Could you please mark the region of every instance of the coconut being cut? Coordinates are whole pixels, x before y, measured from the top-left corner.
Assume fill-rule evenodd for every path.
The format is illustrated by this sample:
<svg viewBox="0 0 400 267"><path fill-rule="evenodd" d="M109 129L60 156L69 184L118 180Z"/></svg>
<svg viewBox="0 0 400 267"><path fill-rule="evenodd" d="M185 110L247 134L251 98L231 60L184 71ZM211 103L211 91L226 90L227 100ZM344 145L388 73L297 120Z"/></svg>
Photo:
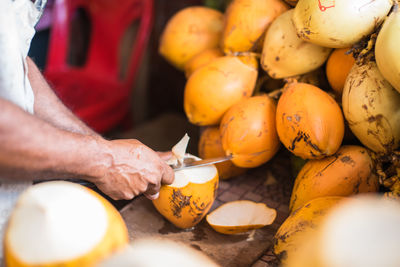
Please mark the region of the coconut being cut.
<svg viewBox="0 0 400 267"><path fill-rule="evenodd" d="M118 211L105 199L93 191L77 184L61 181L54 181L34 185L21 194L9 220L4 239L4 253L6 266L92 266L111 254L124 247L128 244L128 234L126 226Z"/></svg>
<svg viewBox="0 0 400 267"><path fill-rule="evenodd" d="M223 234L237 234L260 228L272 224L275 219L277 214L275 209L270 208L263 203L258 203L246 200L239 200L226 203L222 205L208 215L206 219L210 226L216 231Z"/></svg>
<svg viewBox="0 0 400 267"><path fill-rule="evenodd" d="M153 203L156 209L169 221L176 226L184 229L193 227L203 219L211 207L216 197L219 179L217 170L214 164L200 167L179 170L175 172L175 179L173 183L169 185L165 185L161 186L159 196ZM185 158L191 158L196 160L200 160L200 158L185 153L189 138L186 134L183 139L174 146L172 150L175 160L169 161L169 165L173 161L182 163Z"/></svg>

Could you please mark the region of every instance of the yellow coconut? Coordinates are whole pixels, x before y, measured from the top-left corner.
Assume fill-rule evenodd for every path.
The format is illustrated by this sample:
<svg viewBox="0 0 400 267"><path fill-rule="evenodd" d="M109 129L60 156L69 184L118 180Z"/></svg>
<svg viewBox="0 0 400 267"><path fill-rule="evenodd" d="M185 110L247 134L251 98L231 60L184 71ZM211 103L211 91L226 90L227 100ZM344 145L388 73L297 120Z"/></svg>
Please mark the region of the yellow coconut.
<svg viewBox="0 0 400 267"><path fill-rule="evenodd" d="M156 238L146 238L133 241L131 245L124 250L107 259L98 266L101 267L156 267L165 266L206 267L217 267L218 265L208 257L200 251L185 244L166 239Z"/></svg>
<svg viewBox="0 0 400 267"><path fill-rule="evenodd" d="M290 210L294 211L309 201L318 197L331 196L348 196L360 193L373 192L377 192L379 186L377 176L373 174L373 163L368 153L367 149L359 146L343 146L334 155L317 160L309 160L303 167L296 178L290 202Z"/></svg>
<svg viewBox="0 0 400 267"><path fill-rule="evenodd" d="M263 203L258 203L246 200L239 200L237 201L227 202L219 207L208 215L207 215L206 219L210 226L216 231L223 234L236 234L250 231L251 230L258 229L268 225L272 224L276 217L276 210L270 208Z"/></svg>
<svg viewBox="0 0 400 267"><path fill-rule="evenodd" d="M31 187L20 196L12 213L6 229L4 241L4 250L5 264L10 267L43 266L93 266L111 254L125 247L128 242L128 233L124 221L116 209L107 201L95 192L80 185L68 182L55 181L38 184Z"/></svg>
<svg viewBox="0 0 400 267"><path fill-rule="evenodd" d="M345 82L348 75L351 69L355 63L355 60L351 53L350 54L346 54L347 51L349 51L349 48L344 48L340 49L335 49L329 57L326 66L326 75L329 83L331 87L339 98L341 98Z"/></svg>
<svg viewBox="0 0 400 267"><path fill-rule="evenodd" d="M242 100L228 110L221 121L220 130L223 148L226 154L233 156L232 162L237 166L241 167L250 168L259 166L271 159L279 149L279 142L276 130L275 123L276 105L274 100L265 95L261 95Z"/></svg>
<svg viewBox="0 0 400 267"><path fill-rule="evenodd" d="M226 12L226 16L225 21L222 40L222 47L224 52L228 54L235 52L240 52L255 51L261 47L265 31L274 19L289 8L282 0L234 0L229 6Z"/></svg>
<svg viewBox="0 0 400 267"><path fill-rule="evenodd" d="M327 48L304 41L298 37L292 22L293 9L292 9L285 12L275 19L267 31L264 42L261 63L262 68L273 78L278 79L303 74L314 70L322 66L329 56L331 49Z"/></svg>
<svg viewBox="0 0 400 267"><path fill-rule="evenodd" d="M354 0L350 1L346 0L299 0L295 8L293 16L293 20L298 36L306 41L327 47L336 48L342 48L349 47L358 42L363 38L372 33L375 28L381 24L392 7L393 0Z"/></svg>
<svg viewBox="0 0 400 267"><path fill-rule="evenodd" d="M206 65L215 59L224 55L222 51L218 48L214 48L212 49L208 49L201 52L193 57L186 63L184 67L185 73L186 78L189 78L192 73L196 70Z"/></svg>
<svg viewBox="0 0 400 267"><path fill-rule="evenodd" d="M220 12L210 8L198 6L193 7L188 7L177 12L168 22L160 38L159 53L173 65L179 69L183 70L184 66L188 60L199 53L207 49L218 47L222 33L223 27L223 14Z"/></svg>
<svg viewBox="0 0 400 267"><path fill-rule="evenodd" d="M309 159L317 159L334 154L340 148L344 134L344 119L340 107L330 95L317 87L308 84L295 82L287 84L277 106L276 119L277 132L281 141L285 146L289 150L297 156Z"/></svg>
<svg viewBox="0 0 400 267"><path fill-rule="evenodd" d="M375 56L378 67L384 78L400 93L400 55L399 51L400 35L400 13L397 6L384 23L383 26L378 35L375 48Z"/></svg>
<svg viewBox="0 0 400 267"><path fill-rule="evenodd" d="M175 179L173 183L169 185L162 185L160 191L159 196L153 203L156 209L169 221L176 226L183 229L190 228L200 222L210 209L216 197L218 185L218 173L216 167L213 165L184 169L175 172ZM192 156L186 156L198 160L199 158Z"/></svg>
<svg viewBox="0 0 400 267"><path fill-rule="evenodd" d="M201 134L198 146L199 156L204 159L215 158L221 157L225 156L225 152L223 149L222 145L220 132L218 127L207 127ZM231 161L227 161L215 164L218 171L219 177L221 179L228 179L246 172L246 169L235 166Z"/></svg>
<svg viewBox="0 0 400 267"><path fill-rule="evenodd" d="M250 97L253 92L257 78L258 70L254 67L257 63L255 58L251 56L243 57L225 56L216 59L205 66L201 68L190 76L186 84L184 94L184 110L190 122L194 124L203 126L210 125L217 125L220 121L224 113L233 105L244 98Z"/></svg>
<svg viewBox="0 0 400 267"><path fill-rule="evenodd" d="M342 101L342 106L344 115L352 132L363 144L372 150L379 153L388 153L398 147L400 143L400 95L382 76L375 62L370 62L364 65L355 65L350 72L344 87Z"/></svg>
<svg viewBox="0 0 400 267"><path fill-rule="evenodd" d="M303 206L291 214L282 224L275 235L274 240L274 252L281 260L284 263L296 253L300 246L309 235L316 233L327 213L335 206L346 198L342 197L323 197L321 198L317 198L308 202Z"/></svg>

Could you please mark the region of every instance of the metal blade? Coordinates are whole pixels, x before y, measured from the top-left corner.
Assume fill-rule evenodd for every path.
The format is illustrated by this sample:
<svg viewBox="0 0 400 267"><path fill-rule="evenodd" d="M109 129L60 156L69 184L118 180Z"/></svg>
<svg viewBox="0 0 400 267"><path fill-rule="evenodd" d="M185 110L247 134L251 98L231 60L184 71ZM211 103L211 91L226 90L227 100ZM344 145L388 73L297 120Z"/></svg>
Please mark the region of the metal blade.
<svg viewBox="0 0 400 267"><path fill-rule="evenodd" d="M170 167L172 167L174 171L176 171L189 168L199 167L209 165L226 161L232 159L232 155L229 155L229 156L214 158L201 160L195 161L187 161L185 158L183 165L176 165L178 166L173 165Z"/></svg>

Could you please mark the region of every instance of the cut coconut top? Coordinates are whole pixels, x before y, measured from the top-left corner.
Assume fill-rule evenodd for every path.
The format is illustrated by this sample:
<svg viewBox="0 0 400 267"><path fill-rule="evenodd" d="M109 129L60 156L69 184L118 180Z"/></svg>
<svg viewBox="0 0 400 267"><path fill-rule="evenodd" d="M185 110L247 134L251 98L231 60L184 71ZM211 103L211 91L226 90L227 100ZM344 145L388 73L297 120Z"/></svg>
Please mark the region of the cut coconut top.
<svg viewBox="0 0 400 267"><path fill-rule="evenodd" d="M38 184L31 187L21 195L12 213L6 233L7 237L5 241L6 245L10 248L17 258L24 262L31 264L42 264L52 262L57 262L75 258L85 254L94 248L103 238L106 232L108 225L108 217L105 208L96 196L82 186L73 183L60 181L55 181Z"/></svg>
<svg viewBox="0 0 400 267"><path fill-rule="evenodd" d="M226 226L237 226L260 225L269 225L275 220L276 216L276 210L269 208L264 204L246 200L239 200L226 203L222 205L207 216L207 220L209 224L213 225Z"/></svg>
<svg viewBox="0 0 400 267"><path fill-rule="evenodd" d="M134 241L131 246L127 247L124 251L117 253L100 264L100 267L112 267L116 266L121 267L129 267L133 266L148 267L170 266L201 267L215 267L219 266L216 264L205 255L199 251L180 243L168 240L157 238L148 238Z"/></svg>
<svg viewBox="0 0 400 267"><path fill-rule="evenodd" d="M217 170L215 166L213 165L208 165L204 166L185 169L180 170L175 172L175 178L174 183L168 186L175 187L182 187L186 186L189 182L198 184L202 184L207 182L213 179L217 174ZM190 154L186 154L185 158L193 158L197 160L201 159Z"/></svg>
<svg viewBox="0 0 400 267"><path fill-rule="evenodd" d="M189 137L186 133L183 138L172 148L172 152L175 157L180 164L183 164L183 162L188 144L190 138Z"/></svg>

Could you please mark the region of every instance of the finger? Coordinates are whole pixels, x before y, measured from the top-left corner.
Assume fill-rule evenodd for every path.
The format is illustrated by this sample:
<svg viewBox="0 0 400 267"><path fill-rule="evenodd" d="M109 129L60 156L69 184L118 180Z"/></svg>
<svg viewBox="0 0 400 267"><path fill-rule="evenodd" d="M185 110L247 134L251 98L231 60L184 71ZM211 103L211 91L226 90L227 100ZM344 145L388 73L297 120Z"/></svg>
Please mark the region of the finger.
<svg viewBox="0 0 400 267"><path fill-rule="evenodd" d="M175 174L173 170L169 165L165 164L163 164L164 171L163 174L161 182L163 184L172 184L174 180L175 176Z"/></svg>
<svg viewBox="0 0 400 267"><path fill-rule="evenodd" d="M155 200L158 199L159 195L159 192L156 193L151 195L147 193L144 193L144 194L147 198L151 200Z"/></svg>
<svg viewBox="0 0 400 267"><path fill-rule="evenodd" d="M159 157L164 161L168 161L173 155L171 151L167 151L169 152L156 152Z"/></svg>
<svg viewBox="0 0 400 267"><path fill-rule="evenodd" d="M157 183L159 184L149 184L147 189L144 193L144 194L149 195L153 195L157 194L160 190L161 186L161 184Z"/></svg>

